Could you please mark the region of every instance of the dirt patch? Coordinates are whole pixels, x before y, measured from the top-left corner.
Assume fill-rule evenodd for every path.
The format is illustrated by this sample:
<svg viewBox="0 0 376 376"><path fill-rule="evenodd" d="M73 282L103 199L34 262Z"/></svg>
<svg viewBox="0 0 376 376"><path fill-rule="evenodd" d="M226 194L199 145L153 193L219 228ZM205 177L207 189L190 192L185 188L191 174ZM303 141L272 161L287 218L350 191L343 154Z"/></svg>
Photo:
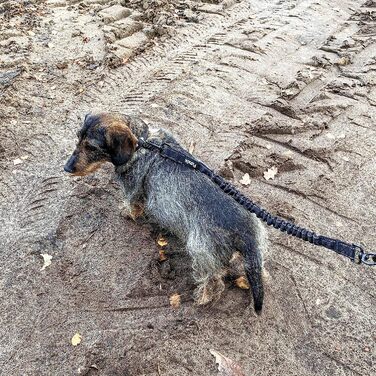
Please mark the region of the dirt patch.
<svg viewBox="0 0 376 376"><path fill-rule="evenodd" d="M373 246L376 207L371 200L375 195L375 123L376 119L374 1L274 1L240 2L63 0L33 1L4 1L0 6L0 114L1 122L0 143L1 309L0 363L3 374L48 375L217 375L211 348L239 363L247 375L371 375L374 368L374 271L356 266L329 253L270 230L270 248L266 264L270 276L267 286L265 311L259 319L251 315L249 293L228 283L224 297L216 304L202 309L193 306L190 261L177 241L170 239L165 262L160 262L155 230L146 225L137 225L122 216L122 197L109 165L91 177L70 179L61 170L75 143L75 133L85 113L97 109L137 114L150 124L170 129L186 146L195 145L194 153L236 183L248 172L253 182L242 190L269 210L321 233ZM279 171L273 180L265 180L262 173L275 165ZM181 294L181 305L175 309L170 304L170 295ZM40 254L52 255L51 265L42 271L43 259ZM70 341L77 332L83 339L75 348Z"/></svg>

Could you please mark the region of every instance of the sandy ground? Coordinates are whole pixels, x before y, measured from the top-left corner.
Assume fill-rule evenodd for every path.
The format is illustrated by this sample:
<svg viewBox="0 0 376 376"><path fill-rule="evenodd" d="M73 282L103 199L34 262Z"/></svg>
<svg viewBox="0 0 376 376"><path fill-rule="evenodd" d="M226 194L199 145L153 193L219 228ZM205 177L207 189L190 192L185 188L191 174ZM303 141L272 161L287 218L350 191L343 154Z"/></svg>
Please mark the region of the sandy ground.
<svg viewBox="0 0 376 376"><path fill-rule="evenodd" d="M193 305L189 260L171 239L167 261L159 263L156 235L150 227L137 225L122 216L121 196L110 165L91 177L71 179L61 169L75 144L75 134L85 113L97 109L138 114L148 123L170 129L187 146L195 144L195 154L237 184L246 172L251 176L251 184L241 190L271 211L323 234L374 246L376 177L376 2L372 0L274 0L207 2L187 1L27 0L0 3L0 106L1 128L0 233L1 255L0 280L0 375L217 375L211 348L236 361L248 376L285 375L375 375L376 347L375 269L357 266L331 253L269 229L270 247L266 263L270 276L266 290L266 304L262 317L252 315L248 291L229 286L223 298L214 306L199 309ZM170 307L169 296L180 293L183 301L178 309ZM275 165L279 171L273 180L264 180L264 172ZM52 255L52 264L43 271L41 254ZM76 332L82 334L81 344L74 348L70 340Z"/></svg>

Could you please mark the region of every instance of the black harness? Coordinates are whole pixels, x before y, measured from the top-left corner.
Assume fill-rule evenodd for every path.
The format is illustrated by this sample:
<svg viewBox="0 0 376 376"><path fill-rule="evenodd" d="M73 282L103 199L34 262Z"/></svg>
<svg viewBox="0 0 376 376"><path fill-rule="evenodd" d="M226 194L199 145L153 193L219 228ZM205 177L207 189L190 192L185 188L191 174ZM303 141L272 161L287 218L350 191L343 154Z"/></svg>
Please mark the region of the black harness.
<svg viewBox="0 0 376 376"><path fill-rule="evenodd" d="M203 163L193 157L190 153L177 150L167 143L158 144L140 137L138 141L138 147L142 147L153 151L157 151L162 157L166 158L195 170L199 171L207 176L223 191L252 213L269 225L286 233L318 246L322 246L348 258L356 264L363 264L372 266L376 266L376 253L367 253L361 246L344 242L340 240L318 235L313 232L286 221L271 214L246 197L222 177L216 174Z"/></svg>

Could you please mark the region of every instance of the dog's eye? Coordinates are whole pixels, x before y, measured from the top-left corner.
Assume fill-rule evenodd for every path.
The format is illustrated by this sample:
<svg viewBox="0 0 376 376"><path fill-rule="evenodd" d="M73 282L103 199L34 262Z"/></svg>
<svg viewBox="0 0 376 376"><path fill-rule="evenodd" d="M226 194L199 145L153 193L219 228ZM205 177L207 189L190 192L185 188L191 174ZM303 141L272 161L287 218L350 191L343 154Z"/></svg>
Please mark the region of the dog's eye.
<svg viewBox="0 0 376 376"><path fill-rule="evenodd" d="M98 150L97 146L93 144L88 143L86 146L87 149L91 151L95 151Z"/></svg>

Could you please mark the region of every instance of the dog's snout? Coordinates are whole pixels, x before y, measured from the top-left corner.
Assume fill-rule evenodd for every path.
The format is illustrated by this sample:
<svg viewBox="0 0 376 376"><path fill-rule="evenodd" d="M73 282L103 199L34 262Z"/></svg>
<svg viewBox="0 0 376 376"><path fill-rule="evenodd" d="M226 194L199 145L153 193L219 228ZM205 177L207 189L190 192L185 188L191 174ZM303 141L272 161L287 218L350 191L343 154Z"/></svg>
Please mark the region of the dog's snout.
<svg viewBox="0 0 376 376"><path fill-rule="evenodd" d="M66 164L64 167L64 171L69 173L73 173L74 172L72 168L70 168L72 167Z"/></svg>
<svg viewBox="0 0 376 376"><path fill-rule="evenodd" d="M66 163L64 167L64 171L69 173L73 173L75 172L75 168L76 160L77 159L75 155L72 155Z"/></svg>

